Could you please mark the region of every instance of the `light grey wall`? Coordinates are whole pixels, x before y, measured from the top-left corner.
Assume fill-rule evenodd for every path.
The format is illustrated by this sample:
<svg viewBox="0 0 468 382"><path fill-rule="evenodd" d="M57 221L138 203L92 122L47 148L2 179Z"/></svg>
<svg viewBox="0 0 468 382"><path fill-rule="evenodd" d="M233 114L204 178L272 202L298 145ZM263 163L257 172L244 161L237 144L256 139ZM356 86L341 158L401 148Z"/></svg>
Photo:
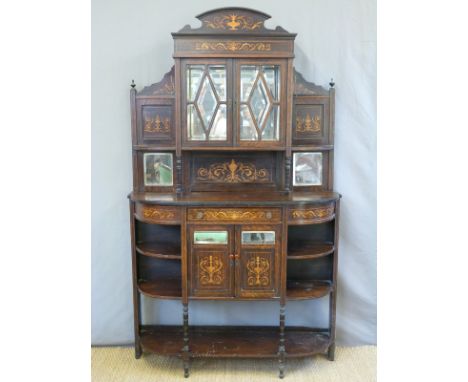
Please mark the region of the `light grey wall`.
<svg viewBox="0 0 468 382"><path fill-rule="evenodd" d="M93 0L92 5L92 344L125 344L133 342L130 242L127 193L132 189L129 84L133 78L139 88L159 81L172 65L172 40L170 32L177 31L186 24L199 25L194 16L209 9L234 5L257 9L273 16L266 25L270 27L280 25L290 32L297 32L295 66L309 80L323 86L333 77L336 83L336 120L335 189L343 194L340 239L339 287L337 315L337 342L349 345L376 343L376 5L374 0L261 1L257 0L230 2L211 1ZM190 303L191 323L231 323L278 324L278 304L267 302L211 303ZM287 307L287 324L326 324L327 300L323 299L304 304L290 303ZM147 322L180 323L182 315L180 302L158 302L153 306L144 300L144 315Z"/></svg>

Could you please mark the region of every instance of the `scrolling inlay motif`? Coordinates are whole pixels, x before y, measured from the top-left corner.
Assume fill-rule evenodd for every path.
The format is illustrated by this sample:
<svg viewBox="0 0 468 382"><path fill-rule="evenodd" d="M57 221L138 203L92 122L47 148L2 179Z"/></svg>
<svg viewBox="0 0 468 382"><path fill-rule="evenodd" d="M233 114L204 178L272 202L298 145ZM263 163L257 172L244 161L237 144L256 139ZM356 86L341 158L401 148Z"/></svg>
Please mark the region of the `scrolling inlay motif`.
<svg viewBox="0 0 468 382"><path fill-rule="evenodd" d="M320 132L321 128L320 117L316 115L312 118L308 112L306 116L304 119L299 116L296 119L296 130L297 132L306 133L311 132L315 133Z"/></svg>
<svg viewBox="0 0 468 382"><path fill-rule="evenodd" d="M169 132L170 130L170 119L166 117L162 121L159 115L155 115L157 116L154 118L145 118L144 125L144 131L147 132Z"/></svg>
<svg viewBox="0 0 468 382"><path fill-rule="evenodd" d="M231 14L231 15L215 16L210 19L203 20L207 27L213 29L220 29L233 31L242 30L254 30L262 27L264 20L255 20L254 18L242 15Z"/></svg>
<svg viewBox="0 0 468 382"><path fill-rule="evenodd" d="M319 219L331 216L333 213L334 209L333 205L328 207L320 207L303 210L293 210L292 213L292 218L297 219Z"/></svg>
<svg viewBox="0 0 468 382"><path fill-rule="evenodd" d="M251 257L247 263L248 274L247 277L248 277L247 282L249 286L268 286L270 283L269 274L268 274L270 267L269 261L265 258L258 256L254 256L256 257Z"/></svg>
<svg viewBox="0 0 468 382"><path fill-rule="evenodd" d="M227 183L241 183L264 182L269 180L269 172L266 168L257 169L254 164L248 163L236 162L233 158L231 162L217 163L211 165L207 168L201 166L197 171L197 179L204 181L211 181Z"/></svg>
<svg viewBox="0 0 468 382"><path fill-rule="evenodd" d="M271 51L271 44L263 42L249 42L227 41L225 42L198 42L194 45L196 50L203 50L226 51Z"/></svg>
<svg viewBox="0 0 468 382"><path fill-rule="evenodd" d="M223 268L223 263L218 256L209 255L202 258L199 263L200 271L200 276L199 280L202 285L219 285L223 282L224 278L222 270Z"/></svg>
<svg viewBox="0 0 468 382"><path fill-rule="evenodd" d="M237 221L241 220L246 221L259 221L268 220L273 218L273 213L270 211L260 211L226 210L193 210L193 209L189 211L188 218L192 220L219 221L217 220L233 221Z"/></svg>
<svg viewBox="0 0 468 382"><path fill-rule="evenodd" d="M170 210L162 210L157 208L151 207L144 207L143 210L143 216L146 218L158 219L165 220L174 219L175 217L175 212Z"/></svg>

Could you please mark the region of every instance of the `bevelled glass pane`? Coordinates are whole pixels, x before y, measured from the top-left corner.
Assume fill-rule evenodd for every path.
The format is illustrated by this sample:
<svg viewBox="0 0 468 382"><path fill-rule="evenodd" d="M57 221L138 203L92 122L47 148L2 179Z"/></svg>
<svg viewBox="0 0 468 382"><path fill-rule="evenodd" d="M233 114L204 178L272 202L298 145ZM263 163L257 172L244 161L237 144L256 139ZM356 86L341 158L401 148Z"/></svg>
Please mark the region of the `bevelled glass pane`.
<svg viewBox="0 0 468 382"><path fill-rule="evenodd" d="M263 66L263 74L266 81L268 87L272 95L272 97L275 101L279 101L280 87L280 73L279 66L275 65L270 65L268 66Z"/></svg>
<svg viewBox="0 0 468 382"><path fill-rule="evenodd" d="M242 231L242 244L253 245L266 245L275 244L275 231Z"/></svg>
<svg viewBox="0 0 468 382"><path fill-rule="evenodd" d="M227 136L227 109L226 104L221 104L218 109L215 116L211 130L209 136L209 140L226 140Z"/></svg>
<svg viewBox="0 0 468 382"><path fill-rule="evenodd" d="M254 141L258 139L258 135L253 122L249 109L247 105L241 105L240 110L240 139L245 140Z"/></svg>
<svg viewBox="0 0 468 382"><path fill-rule="evenodd" d="M206 140L206 136L200 119L197 111L194 105L190 104L191 105L187 105L187 132L189 140Z"/></svg>
<svg viewBox="0 0 468 382"><path fill-rule="evenodd" d="M263 131L262 132L262 140L270 140L279 141L279 105L274 105L268 117Z"/></svg>
<svg viewBox="0 0 468 382"><path fill-rule="evenodd" d="M207 130L213 117L214 112L217 105L217 101L214 94L208 77L205 77L203 81L199 95L196 102L200 111L201 117L204 124L206 130Z"/></svg>
<svg viewBox="0 0 468 382"><path fill-rule="evenodd" d="M293 186L315 186L322 185L322 164L323 160L321 152L306 152L302 153L294 153L293 158Z"/></svg>
<svg viewBox="0 0 468 382"><path fill-rule="evenodd" d="M264 118L270 102L267 96L267 91L263 82L260 78L253 91L252 97L250 103L251 108L254 116L257 122L257 126L258 126L260 130L263 126Z"/></svg>
<svg viewBox="0 0 468 382"><path fill-rule="evenodd" d="M144 184L146 186L173 186L173 157L171 153L143 153L143 160Z"/></svg>
<svg viewBox="0 0 468 382"><path fill-rule="evenodd" d="M203 75L204 67L203 65L187 65L187 71L186 75L187 79L187 101L193 101L196 96L199 86L201 80Z"/></svg>
<svg viewBox="0 0 468 382"><path fill-rule="evenodd" d="M240 88L241 100L242 102L246 102L249 96L253 85L257 77L258 71L256 66L250 66L242 65L240 72L240 84L241 90Z"/></svg>
<svg viewBox="0 0 468 382"><path fill-rule="evenodd" d="M194 234L194 243L197 244L227 244L228 238L228 232L226 231L195 231Z"/></svg>
<svg viewBox="0 0 468 382"><path fill-rule="evenodd" d="M220 101L226 101L226 69L224 65L213 65L209 67L209 73L215 87L218 96Z"/></svg>

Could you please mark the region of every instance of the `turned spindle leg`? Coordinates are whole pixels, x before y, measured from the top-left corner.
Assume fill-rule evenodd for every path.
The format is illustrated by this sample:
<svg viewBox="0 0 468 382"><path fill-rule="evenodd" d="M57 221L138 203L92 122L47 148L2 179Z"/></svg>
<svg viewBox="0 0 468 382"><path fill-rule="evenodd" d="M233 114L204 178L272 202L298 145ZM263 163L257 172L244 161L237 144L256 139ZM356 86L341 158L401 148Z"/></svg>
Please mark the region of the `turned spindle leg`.
<svg viewBox="0 0 468 382"><path fill-rule="evenodd" d="M279 348L278 352L279 370L279 378L284 378L285 358L286 353L285 348L285 306L281 304L280 309L280 333Z"/></svg>
<svg viewBox="0 0 468 382"><path fill-rule="evenodd" d="M327 358L328 356L328 360L333 361L335 360L335 345L333 342L333 344L329 346L328 353Z"/></svg>
<svg viewBox="0 0 468 382"><path fill-rule="evenodd" d="M188 315L188 304L183 304L183 342L182 357L184 369L184 377L187 378L189 377L189 363L190 359L189 352L189 338Z"/></svg>

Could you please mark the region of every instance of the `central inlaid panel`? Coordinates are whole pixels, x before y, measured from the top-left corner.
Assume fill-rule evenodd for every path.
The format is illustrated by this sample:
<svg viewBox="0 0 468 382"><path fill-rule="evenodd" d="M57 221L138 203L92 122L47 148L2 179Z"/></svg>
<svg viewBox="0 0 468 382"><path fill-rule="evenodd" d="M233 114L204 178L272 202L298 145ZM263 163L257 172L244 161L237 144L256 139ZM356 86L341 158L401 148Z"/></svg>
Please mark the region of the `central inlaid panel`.
<svg viewBox="0 0 468 382"><path fill-rule="evenodd" d="M241 188L278 188L279 184L279 177L277 163L279 154L272 152L262 152L260 153L246 153L242 154L236 153L193 153L191 157L191 166L189 174L191 187L192 191L213 190L219 189L226 190L235 190Z"/></svg>

